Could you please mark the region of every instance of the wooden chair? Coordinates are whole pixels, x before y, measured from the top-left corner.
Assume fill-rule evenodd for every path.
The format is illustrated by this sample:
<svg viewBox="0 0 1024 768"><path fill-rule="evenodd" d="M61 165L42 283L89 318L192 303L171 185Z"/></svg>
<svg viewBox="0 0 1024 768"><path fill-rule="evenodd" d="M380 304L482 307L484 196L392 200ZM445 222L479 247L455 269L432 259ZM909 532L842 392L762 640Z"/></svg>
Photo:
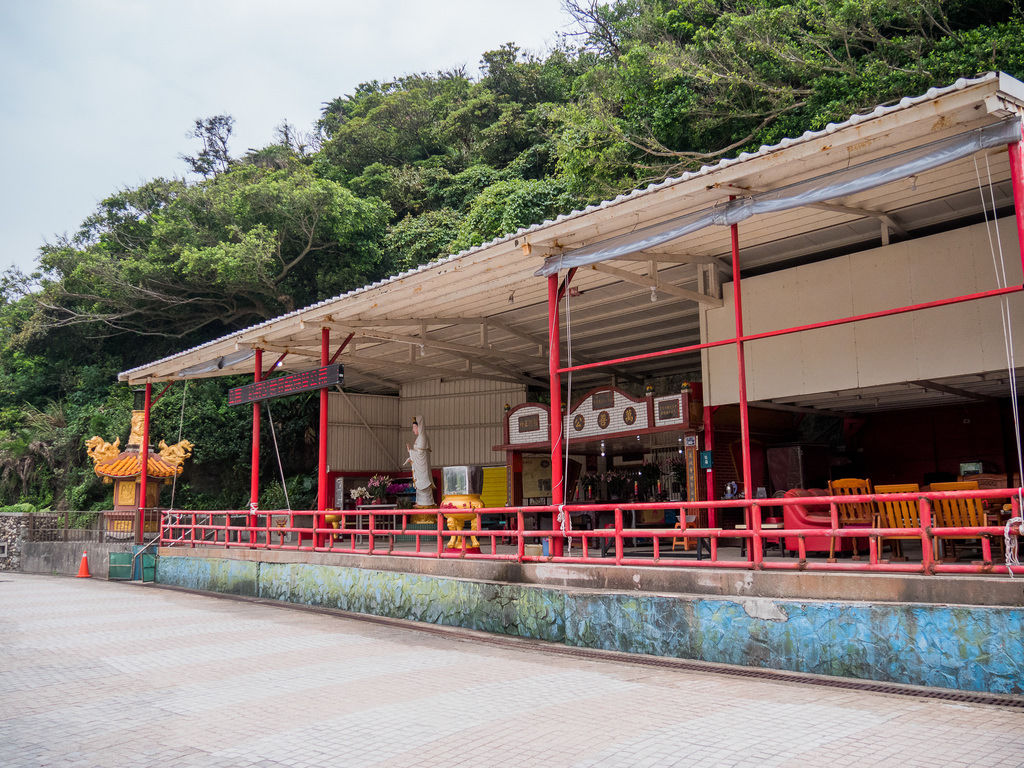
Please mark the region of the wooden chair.
<svg viewBox="0 0 1024 768"><path fill-rule="evenodd" d="M857 502L837 503L838 521L840 527L871 527L876 521L877 512L874 503L870 502ZM856 495L868 495L873 493L871 481L867 479L847 478L829 482L829 495L835 496ZM830 548L830 561L835 558L836 541L833 537ZM853 555L855 559L859 558L857 540L853 538Z"/></svg>
<svg viewBox="0 0 1024 768"><path fill-rule="evenodd" d="M1007 484L1007 477L1005 474L989 473L982 473L963 476L959 478L959 482L976 482L978 488L983 490L994 489L1004 489L1009 487Z"/></svg>
<svg viewBox="0 0 1024 768"><path fill-rule="evenodd" d="M944 498L933 500L933 527L979 527L987 525L985 510L983 500L976 498ZM977 480L957 482L932 483L930 487L931 491L949 491L978 490L979 486ZM954 540L981 540L986 538L986 534L963 534L950 537L942 537L942 543L949 542L951 556L956 559Z"/></svg>
<svg viewBox="0 0 1024 768"><path fill-rule="evenodd" d="M886 528L919 528L919 505L917 500L894 500L879 498L877 502L879 514L879 527ZM919 535L894 535L879 537L879 552L885 539L892 540L891 544L894 559L903 560L901 541L905 539L920 540ZM875 494L913 493L920 491L920 487L916 484L896 484L875 486Z"/></svg>
<svg viewBox="0 0 1024 768"><path fill-rule="evenodd" d="M708 516L707 509L701 508L692 516L686 514L688 510L680 510L682 519L678 522L673 527L682 531L691 526L691 516L693 527L708 528ZM699 538L695 540L681 537L673 537L671 550L675 550L679 546L686 550L696 547L698 561L702 559L702 548L707 551L710 557L711 552L709 539Z"/></svg>

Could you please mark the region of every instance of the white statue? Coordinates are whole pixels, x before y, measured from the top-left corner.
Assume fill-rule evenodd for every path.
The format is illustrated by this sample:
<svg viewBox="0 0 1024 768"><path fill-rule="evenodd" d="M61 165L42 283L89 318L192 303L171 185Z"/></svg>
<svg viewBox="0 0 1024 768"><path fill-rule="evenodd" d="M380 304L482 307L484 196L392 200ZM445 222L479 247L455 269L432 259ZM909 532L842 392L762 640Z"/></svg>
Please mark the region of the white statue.
<svg viewBox="0 0 1024 768"><path fill-rule="evenodd" d="M412 429L416 439L411 446L407 443L408 458L405 464L412 464L413 484L416 490L416 506L426 508L435 507L433 490L434 486L429 455L431 451L425 431L423 416L418 414L413 421Z"/></svg>

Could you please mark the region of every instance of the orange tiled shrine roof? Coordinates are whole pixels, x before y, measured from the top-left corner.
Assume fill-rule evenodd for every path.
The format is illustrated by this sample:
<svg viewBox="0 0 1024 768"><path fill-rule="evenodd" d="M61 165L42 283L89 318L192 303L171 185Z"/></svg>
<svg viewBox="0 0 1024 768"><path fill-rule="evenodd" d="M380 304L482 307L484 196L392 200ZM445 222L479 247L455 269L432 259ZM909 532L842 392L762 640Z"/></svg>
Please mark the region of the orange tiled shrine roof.
<svg viewBox="0 0 1024 768"><path fill-rule="evenodd" d="M142 462L140 453L133 451L124 451L113 459L97 464L94 469L97 475L114 478L125 478L141 476ZM147 476L154 479L171 478L182 472L183 467L172 464L156 453L148 453Z"/></svg>

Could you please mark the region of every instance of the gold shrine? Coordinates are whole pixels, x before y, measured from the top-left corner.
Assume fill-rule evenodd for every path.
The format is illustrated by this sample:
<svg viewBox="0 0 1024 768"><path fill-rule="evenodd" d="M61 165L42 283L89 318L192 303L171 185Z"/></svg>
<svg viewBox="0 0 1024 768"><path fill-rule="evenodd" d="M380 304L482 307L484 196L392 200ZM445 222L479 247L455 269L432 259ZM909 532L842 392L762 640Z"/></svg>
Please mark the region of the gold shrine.
<svg viewBox="0 0 1024 768"><path fill-rule="evenodd" d="M137 512L140 507L153 508L159 506L160 489L182 473L184 461L191 457L193 444L186 439L172 445L160 441L159 452L149 451L147 457L147 487L145 500L140 499L142 466L142 454L141 450L145 410L136 409L132 411L131 430L125 450L120 452L120 438L110 443L97 436L91 437L86 443L88 456L93 460L95 473L103 479L103 483L114 483L114 500L113 509L115 513ZM110 520L111 530L117 530L119 525L125 532L130 531L133 519L122 515Z"/></svg>

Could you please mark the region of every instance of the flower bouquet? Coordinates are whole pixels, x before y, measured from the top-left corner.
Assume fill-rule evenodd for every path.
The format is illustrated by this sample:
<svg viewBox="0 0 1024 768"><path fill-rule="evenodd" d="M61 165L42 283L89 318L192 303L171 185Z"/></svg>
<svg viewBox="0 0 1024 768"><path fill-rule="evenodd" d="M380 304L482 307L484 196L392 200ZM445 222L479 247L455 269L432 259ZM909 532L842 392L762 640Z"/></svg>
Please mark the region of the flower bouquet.
<svg viewBox="0 0 1024 768"><path fill-rule="evenodd" d="M374 475L368 482L366 488L368 494L373 499L374 503L379 503L383 502L387 494L389 486L393 483L391 479L388 475Z"/></svg>

